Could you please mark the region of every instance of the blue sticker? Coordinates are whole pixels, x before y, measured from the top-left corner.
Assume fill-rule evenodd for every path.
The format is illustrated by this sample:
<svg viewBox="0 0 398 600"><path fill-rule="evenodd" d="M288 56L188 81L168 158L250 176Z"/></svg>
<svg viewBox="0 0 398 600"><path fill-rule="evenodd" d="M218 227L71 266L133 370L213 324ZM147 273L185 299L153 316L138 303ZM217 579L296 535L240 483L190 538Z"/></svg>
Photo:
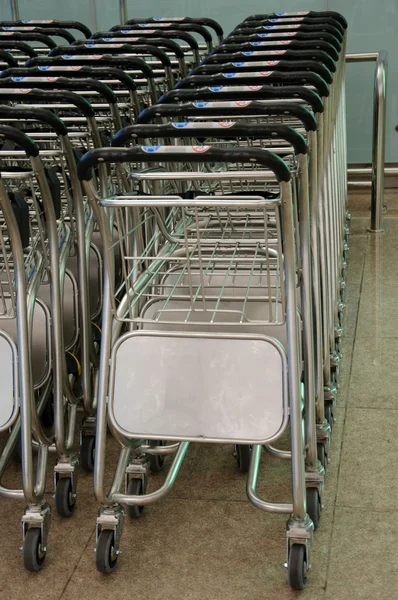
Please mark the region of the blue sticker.
<svg viewBox="0 0 398 600"><path fill-rule="evenodd" d="M206 107L209 103L210 102L202 101L195 101L194 100L193 105L198 108L202 108Z"/></svg>
<svg viewBox="0 0 398 600"><path fill-rule="evenodd" d="M278 20L280 19L269 19L270 22L275 22L275 23L280 21Z"/></svg>
<svg viewBox="0 0 398 600"><path fill-rule="evenodd" d="M268 30L273 29L274 26L272 25L266 25L268 26L263 26L263 29L267 29Z"/></svg>
<svg viewBox="0 0 398 600"><path fill-rule="evenodd" d="M31 22L31 20L22 20L22 24L23 23L27 24Z"/></svg>
<svg viewBox="0 0 398 600"><path fill-rule="evenodd" d="M163 17L153 17L153 21L162 21L163 19Z"/></svg>
<svg viewBox="0 0 398 600"><path fill-rule="evenodd" d="M91 43L89 44L85 44L85 47L90 48L96 47L94 46L97 44Z"/></svg>
<svg viewBox="0 0 398 600"><path fill-rule="evenodd" d="M131 30L122 30L121 33L124 34L130 34L131 32Z"/></svg>
<svg viewBox="0 0 398 600"><path fill-rule="evenodd" d="M274 13L278 16L282 16L286 13L284 12L283 12Z"/></svg>
<svg viewBox="0 0 398 600"><path fill-rule="evenodd" d="M250 56L254 54L254 51L245 51L241 53L244 54L246 56Z"/></svg>
<svg viewBox="0 0 398 600"><path fill-rule="evenodd" d="M104 41L109 42L113 41L114 38L103 38Z"/></svg>
<svg viewBox="0 0 398 600"><path fill-rule="evenodd" d="M259 37L263 38L269 36L269 33L261 33L257 35L259 36L257 37Z"/></svg>
<svg viewBox="0 0 398 600"><path fill-rule="evenodd" d="M217 92L221 91L224 87L225 86L212 86L208 89L213 92Z"/></svg>
<svg viewBox="0 0 398 600"><path fill-rule="evenodd" d="M246 63L244 62L235 62L237 63L232 63L232 65L237 67L241 67L245 66Z"/></svg>
<svg viewBox="0 0 398 600"><path fill-rule="evenodd" d="M261 44L261 42L257 41L255 42L250 42L251 45L256 46L260 46Z"/></svg>
<svg viewBox="0 0 398 600"><path fill-rule="evenodd" d="M154 153L158 151L161 146L159 145L155 146L142 146L142 150L147 153Z"/></svg>
<svg viewBox="0 0 398 600"><path fill-rule="evenodd" d="M46 70L50 69L50 66L39 66L39 68L38 66L39 70L44 71L48 71Z"/></svg>
<svg viewBox="0 0 398 600"><path fill-rule="evenodd" d="M237 74L236 72L233 72L229 73L223 73L222 75L226 78L232 78L236 76Z"/></svg>
<svg viewBox="0 0 398 600"><path fill-rule="evenodd" d="M16 82L20 82L26 79L24 78L26 77L21 77L21 76L19 77L14 77L10 78L12 79L12 81Z"/></svg>
<svg viewBox="0 0 398 600"><path fill-rule="evenodd" d="M74 57L74 55L63 55L62 58L67 60L75 58Z"/></svg>
<svg viewBox="0 0 398 600"><path fill-rule="evenodd" d="M173 121L172 126L178 129L181 129L186 127L191 124L188 122L174 122Z"/></svg>

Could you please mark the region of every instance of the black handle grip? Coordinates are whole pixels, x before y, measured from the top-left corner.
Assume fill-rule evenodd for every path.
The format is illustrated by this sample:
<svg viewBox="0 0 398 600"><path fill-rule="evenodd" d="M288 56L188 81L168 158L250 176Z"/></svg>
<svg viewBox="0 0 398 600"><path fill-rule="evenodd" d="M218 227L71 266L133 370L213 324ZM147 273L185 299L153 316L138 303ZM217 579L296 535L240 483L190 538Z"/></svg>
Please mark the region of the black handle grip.
<svg viewBox="0 0 398 600"><path fill-rule="evenodd" d="M217 73L213 75L199 75L189 76L178 82L175 89L181 89L193 87L201 87L207 85L211 87L215 86L236 85L260 86L275 83L289 85L310 85L314 87L322 97L329 97L329 88L325 81L317 74L297 71L293 72L264 71L255 73L244 72L232 73Z"/></svg>
<svg viewBox="0 0 398 600"><path fill-rule="evenodd" d="M31 57L37 56L37 52L28 44L24 42L18 41L7 41L0 37L0 48L11 51L14 49L18 51Z"/></svg>
<svg viewBox="0 0 398 600"><path fill-rule="evenodd" d="M266 86L251 87L245 86L241 86L233 88L227 87L219 89L203 88L191 90L180 89L171 91L164 95L159 100L159 104L192 101L196 101L200 103L207 101L223 101L227 100L238 101L273 99L277 104L282 99L289 99L298 98L310 105L314 113L322 113L324 109L322 100L318 94L311 89L301 86L284 86L280 87Z"/></svg>
<svg viewBox="0 0 398 600"><path fill-rule="evenodd" d="M231 35L222 42L222 45L232 43L242 43L256 41L279 40L281 41L293 39L301 41L312 41L316 42L321 41L328 42L339 53L341 49L341 45L335 37L327 33L318 32L316 33L306 33L298 31L292 32L283 32L259 33L244 35Z"/></svg>
<svg viewBox="0 0 398 600"><path fill-rule="evenodd" d="M280 19L294 17L299 17L304 16L308 18L332 18L340 23L345 30L348 25L346 20L340 13L332 11L304 11L300 12L289 12L273 13L248 16L247 20L257 20L267 18L278 18Z"/></svg>
<svg viewBox="0 0 398 600"><path fill-rule="evenodd" d="M21 41L36 41L51 49L56 47L56 43L48 36L43 34L31 32L23 32L25 33L4 31L0 33L0 40L3 39Z"/></svg>
<svg viewBox="0 0 398 600"><path fill-rule="evenodd" d="M237 27L257 27L261 25L276 24L294 24L298 23L314 25L330 25L344 35L345 30L339 21L337 21L331 17L312 17L303 16L299 17L276 18L252 19L246 19Z"/></svg>
<svg viewBox="0 0 398 600"><path fill-rule="evenodd" d="M317 122L313 114L306 108L298 104L289 103L269 105L254 101L238 102L230 101L232 102L212 102L176 104L164 104L154 105L143 110L137 118L137 124L148 124L152 121L161 117L167 117L171 119L180 118L185 118L185 119L205 116L209 118L218 117L222 119L227 115L230 117L237 117L241 118L245 116L251 117L253 116L264 117L271 116L292 117L301 121L306 131L317 131Z"/></svg>
<svg viewBox="0 0 398 600"><path fill-rule="evenodd" d="M154 30L148 30L144 28L138 31L136 30L125 29L125 26L115 26L111 31L117 32L119 31L133 37L137 36L142 37L149 39L159 37L163 37L167 39L179 39L183 41L193 50L199 50L199 45L196 39L192 35L187 32L180 30L163 30L161 31L153 29Z"/></svg>
<svg viewBox="0 0 398 600"><path fill-rule="evenodd" d="M81 78L92 78L100 80L105 77L111 77L120 81L129 91L136 91L137 87L135 81L126 73L120 69L109 67L75 67L62 64L62 66L58 65L53 65L48 58L45 66L29 66L34 61L27 61L26 67L13 70L12 74L9 69L9 75L19 75L23 76L36 75L42 75L47 73L54 77Z"/></svg>
<svg viewBox="0 0 398 600"><path fill-rule="evenodd" d="M174 25L177 23L185 24L186 23L195 23L203 26L208 27L214 30L219 38L222 38L224 34L223 30L220 24L216 21L212 19L208 18L201 18L183 17L179 18L161 17L150 17L152 18L138 19L131 19L127 21L127 25L134 25L140 23L170 23Z"/></svg>
<svg viewBox="0 0 398 600"><path fill-rule="evenodd" d="M325 51L336 63L339 59L339 55L335 47L323 40L311 41L305 41L292 38L291 40L275 40L263 42L259 41L231 44L226 41L215 49L212 54L229 53L233 52L254 51L283 50L290 49L299 51L304 50L318 49Z"/></svg>
<svg viewBox="0 0 398 600"><path fill-rule="evenodd" d="M28 157L37 157L39 154L39 150L37 146L34 141L25 134L19 130L14 127L9 126L0 124L0 139L4 139L9 140L13 142L23 149Z"/></svg>
<svg viewBox="0 0 398 600"><path fill-rule="evenodd" d="M76 38L69 32L64 29L58 28L47 28L47 29L39 27L26 27L20 26L22 27L13 28L12 30L22 33L29 32L42 34L47 36L60 37L67 41L69 43L73 43ZM6 31L10 28L1 28L0 26L0 30Z"/></svg>
<svg viewBox="0 0 398 600"><path fill-rule="evenodd" d="M64 77L51 77L29 76L25 77L21 76L0 78L2 87L14 87L23 88L32 86L38 89L49 89L80 90L95 91L104 98L111 104L117 104L117 97L109 86L95 79L78 79L74 80Z"/></svg>
<svg viewBox="0 0 398 600"><path fill-rule="evenodd" d="M326 83L331 84L333 80L331 72L323 65L315 61L301 61L273 60L275 61L232 63L214 65L201 65L189 73L189 76L194 75L211 75L217 73L235 73L271 71L284 72L303 72L307 71L319 75Z"/></svg>
<svg viewBox="0 0 398 600"><path fill-rule="evenodd" d="M111 53L99 54L97 55L94 51L94 55L98 56L98 64L106 64L110 66L122 65L128 68L140 70L146 78L150 79L154 77L153 71L147 62L141 58L113 55ZM83 58L86 54L93 55L93 49L82 46L59 46L49 53L49 57L63 56L65 61L66 60L73 62L74 60L75 55L78 61L79 56ZM87 65L83 60L83 64Z"/></svg>
<svg viewBox="0 0 398 600"><path fill-rule="evenodd" d="M56 134L60 136L67 136L68 131L63 121L60 119L50 110L42 108L37 108L26 105L9 107L11 106L0 105L0 119L7 118L26 119L39 121L44 123L51 127Z"/></svg>
<svg viewBox="0 0 398 600"><path fill-rule="evenodd" d="M320 25L322 24L308 24L300 23L298 24L266 24L253 27L254 26L244 26L244 24L239 26L233 31L231 35L244 35L257 34L267 32L273 33L295 31L303 33L311 33L317 36L318 33L327 33L335 37L341 45L344 37L341 30L329 24Z"/></svg>
<svg viewBox="0 0 398 600"><path fill-rule="evenodd" d="M84 49L80 52L83 54L106 54L110 55L129 54L129 53L138 55L147 54L156 57L161 62L164 67L171 67L171 62L169 57L164 50L152 44L132 45L126 43L122 44L120 43L102 42L96 39L95 43L87 43L87 41L80 41L75 45L79 48Z"/></svg>
<svg viewBox="0 0 398 600"><path fill-rule="evenodd" d="M18 66L18 62L11 53L4 50L0 48L0 61L7 63L9 67L16 67Z"/></svg>
<svg viewBox="0 0 398 600"><path fill-rule="evenodd" d="M291 176L290 171L286 164L280 157L265 149L244 149L236 148L224 149L210 146L202 148L200 152L194 149L189 151L188 147L177 147L167 146L160 147L105 148L97 149L87 153L82 157L78 165L78 175L81 180L91 180L91 170L100 162L122 162L167 163L171 162L176 163L211 163L215 162L234 163L254 162L273 171L278 181L290 182Z"/></svg>
<svg viewBox="0 0 398 600"><path fill-rule="evenodd" d="M171 123L159 125L132 125L117 132L112 141L112 147L118 147L125 145L130 139L144 140L148 138L191 138L198 139L215 138L223 140L240 137L259 140L260 139L282 139L288 142L294 149L297 154L305 154L309 151L306 141L302 135L292 128L288 126L279 124L239 123L228 123L228 127L219 122L203 123L179 123Z"/></svg>
<svg viewBox="0 0 398 600"><path fill-rule="evenodd" d="M303 61L308 60L318 62L324 65L331 72L336 72L336 64L330 56L323 51L315 49L311 50L302 50L300 51L290 50L262 51L258 51L236 52L228 54L222 54L212 53L202 61L201 65L221 65L224 63L234 63L247 65L251 62L282 60L297 61Z"/></svg>
<svg viewBox="0 0 398 600"><path fill-rule="evenodd" d="M127 35L123 36L121 32L119 31L120 36L109 37L110 33L108 32L100 32L92 35L91 39L104 42L105 43L126 43L130 45L138 45L151 47L164 48L174 54L178 58L184 58L184 53L179 44L173 40L160 37L158 38L151 38L151 45L149 46L147 38L141 37L128 37ZM86 43L86 41L79 40L75 43L80 45Z"/></svg>
<svg viewBox="0 0 398 600"><path fill-rule="evenodd" d="M43 28L51 28L56 27L66 29L73 29L81 32L86 37L90 37L91 33L90 29L85 25L77 21L70 21L48 20L19 20L15 21L0 21L0 26L3 27L28 26L37 26Z"/></svg>
<svg viewBox="0 0 398 600"><path fill-rule="evenodd" d="M137 24L139 29L140 27L145 33L145 29L153 29L157 30L159 35L162 35L164 30L186 31L187 33L191 33L198 34L202 36L205 42L212 43L212 36L210 32L204 26L197 23L175 22L177 21L160 23L158 22L147 23L140 21ZM113 26L110 31L117 31L120 26Z"/></svg>
<svg viewBox="0 0 398 600"><path fill-rule="evenodd" d="M0 83L0 102L5 101L12 101L23 102L27 100L34 102L61 102L65 102L73 105L87 118L95 118L95 112L90 103L81 96L72 92L66 91L59 91L53 90L49 96L48 91L35 88L7 88L3 87L4 79Z"/></svg>

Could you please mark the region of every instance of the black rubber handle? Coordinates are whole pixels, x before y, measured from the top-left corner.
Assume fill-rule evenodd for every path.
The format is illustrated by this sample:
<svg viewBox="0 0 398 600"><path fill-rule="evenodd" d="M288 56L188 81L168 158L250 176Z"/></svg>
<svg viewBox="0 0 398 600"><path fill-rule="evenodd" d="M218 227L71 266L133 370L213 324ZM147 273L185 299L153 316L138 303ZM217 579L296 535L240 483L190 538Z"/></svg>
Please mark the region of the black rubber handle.
<svg viewBox="0 0 398 600"><path fill-rule="evenodd" d="M332 18L340 23L345 30L348 25L346 20L340 13L332 11L304 11L300 12L289 12L273 13L248 16L247 20L256 20L268 18L279 18L279 19L304 16L308 18Z"/></svg>
<svg viewBox="0 0 398 600"><path fill-rule="evenodd" d="M122 162L167 163L171 162L176 163L212 163L216 162L235 163L254 162L273 171L278 181L290 182L291 174L285 162L277 155L265 149L246 149L234 148L226 149L210 146L202 148L198 152L198 148L189 150L187 146L181 147L166 146L162 147L137 147L127 148L99 148L85 154L81 159L78 165L78 175L81 180L91 180L91 170L100 162Z"/></svg>
<svg viewBox="0 0 398 600"><path fill-rule="evenodd" d="M10 67L16 67L18 66L18 62L11 53L4 50L0 48L0 61L7 63Z"/></svg>
<svg viewBox="0 0 398 600"><path fill-rule="evenodd" d="M23 88L32 86L38 89L54 89L96 91L101 96L106 99L109 104L117 104L117 97L109 86L95 79L77 79L75 80L64 77L54 77L32 76L25 77L17 76L15 77L8 77L0 80L3 87L16 87Z"/></svg>
<svg viewBox="0 0 398 600"><path fill-rule="evenodd" d="M199 45L197 40L190 34L184 31L180 30L162 30L161 32L158 30L147 30L143 28L138 31L136 30L125 29L125 26L117 26L111 30L115 32L121 31L122 32L126 32L126 35L143 37L149 39L159 37L163 37L167 39L179 39L187 43L189 47L193 50L199 50Z"/></svg>
<svg viewBox="0 0 398 600"><path fill-rule="evenodd" d="M38 26L43 28L47 28L57 27L65 29L73 29L81 32L86 37L90 37L91 33L90 29L85 25L77 21L70 21L48 20L19 20L15 21L0 21L0 26L4 27L27 26Z"/></svg>
<svg viewBox="0 0 398 600"><path fill-rule="evenodd" d="M275 83L287 85L309 85L314 87L322 97L329 97L329 89L327 84L320 76L315 73L301 72L300 71L292 72L267 71L252 73L243 71L235 73L217 73L213 75L198 75L188 76L176 84L175 89L184 89L192 87L199 88L206 85L210 87L218 86L233 85L261 86Z"/></svg>
<svg viewBox="0 0 398 600"><path fill-rule="evenodd" d="M60 28L47 28L47 29L39 27L30 27L24 28L22 25L21 27L13 30L14 31L18 31L21 33L30 32L37 33L49 36L60 37L64 39L69 43L73 43L76 38L69 32L64 29ZM10 28L4 27L0 27L0 30L6 31Z"/></svg>
<svg viewBox="0 0 398 600"><path fill-rule="evenodd" d="M18 41L7 41L3 38L0 38L0 48L11 51L14 49L28 56L33 57L37 56L37 52L28 44L24 42Z"/></svg>
<svg viewBox="0 0 398 600"><path fill-rule="evenodd" d="M34 141L21 131L13 127L6 125L0 124L0 139L2 138L13 142L23 149L28 157L37 157L39 154L39 150L37 146Z"/></svg>
<svg viewBox="0 0 398 600"><path fill-rule="evenodd" d="M48 91L35 88L7 88L3 87L4 79L0 83L0 101L15 101L20 102L26 100L32 101L33 102L66 103L74 105L86 118L95 118L95 112L90 103L81 96L72 92L66 91L59 91L53 90L49 96Z"/></svg>
<svg viewBox="0 0 398 600"><path fill-rule="evenodd" d="M43 75L47 73L54 77L81 78L92 78L100 80L107 77L119 80L129 91L136 91L137 87L135 82L130 75L119 69L111 67L75 67L62 64L62 66L50 64L50 59L44 60L47 64L44 66L28 66L33 61L27 61L26 67L13 70L9 75L19 75L23 76L36 75Z"/></svg>
<svg viewBox="0 0 398 600"><path fill-rule="evenodd" d="M98 57L98 64L105 64L109 66L113 66L120 65L128 68L140 70L146 78L150 79L155 77L153 71L147 62L141 58L113 55L108 53L102 54L93 54ZM87 62L85 63L83 58L86 54L86 50L88 50L88 55L92 55L92 48L86 49L82 46L59 46L49 53L49 57L62 56L67 58L63 59L74 63L74 58L76 55L78 61L80 55L81 58L79 63L87 66ZM68 55L68 50L72 51Z"/></svg>
<svg viewBox="0 0 398 600"><path fill-rule="evenodd" d="M326 52L317 49L296 51L290 50L262 51L256 51L238 52L227 54L211 54L202 61L201 65L221 65L224 63L234 63L247 65L251 62L282 60L297 61L303 61L307 60L314 61L324 64L327 69L332 72L336 72L336 64L330 56Z"/></svg>
<svg viewBox="0 0 398 600"><path fill-rule="evenodd" d="M314 113L322 113L324 109L322 100L318 94L311 89L301 86L283 86L279 87L267 86L250 87L246 86L233 87L235 88L226 87L219 89L203 88L191 90L186 89L173 90L162 96L159 100L159 104L191 101L201 103L208 101L239 101L273 99L277 104L282 99L289 99L298 98L310 105Z"/></svg>
<svg viewBox="0 0 398 600"><path fill-rule="evenodd" d="M149 17L151 18L139 19L131 19L127 21L127 25L134 25L140 23L171 23L174 25L177 23L185 24L186 23L196 23L203 26L208 27L214 30L219 38L222 38L224 34L223 30L220 24L216 21L212 19L208 18L201 18L183 17L179 18L161 17Z"/></svg>
<svg viewBox="0 0 398 600"><path fill-rule="evenodd" d="M222 44L253 42L257 41L278 40L283 41L293 39L301 41L315 41L313 42L323 41L327 42L334 47L337 52L340 52L341 48L340 42L333 36L327 33L318 32L316 33L306 33L298 31L292 32L283 32L259 33L244 35L231 35L222 42Z"/></svg>
<svg viewBox="0 0 398 600"><path fill-rule="evenodd" d="M246 19L237 27L258 27L259 25L278 24L293 24L298 23L318 25L330 25L332 26L343 34L345 30L341 23L331 17L310 17L303 16L299 17L276 18L254 19Z"/></svg>
<svg viewBox="0 0 398 600"><path fill-rule="evenodd" d="M259 41L231 44L227 41L216 48L211 55L222 53L253 51L286 50L286 48L299 51L304 50L318 49L326 52L336 63L339 59L339 55L335 47L323 40L313 41L305 41L292 38L291 40L275 40L263 42Z"/></svg>
<svg viewBox="0 0 398 600"><path fill-rule="evenodd" d="M212 102L176 104L166 104L154 105L143 110L137 118L137 124L148 124L160 117L169 117L170 119L183 118L185 119L205 116L209 118L217 117L224 118L227 113L228 117L237 117L241 118L245 116L251 117L253 116L264 117L273 116L292 117L301 121L306 131L317 131L317 122L313 114L306 108L298 104L289 103L269 105L254 101L238 102Z"/></svg>
<svg viewBox="0 0 398 600"><path fill-rule="evenodd" d="M223 140L240 137L258 140L263 139L282 139L288 142L294 149L297 154L305 154L309 151L305 138L293 128L282 124L236 123L228 123L227 127L220 122L204 123L184 123L178 122L159 125L132 125L117 132L112 141L112 147L118 147L123 146L132 139L143 140L150 138L190 138L199 139L214 138Z"/></svg>
<svg viewBox="0 0 398 600"><path fill-rule="evenodd" d="M63 121L60 119L50 110L42 108L36 108L26 105L10 107L11 106L0 105L0 119L7 118L26 119L39 121L44 123L51 127L56 134L60 136L67 136L68 131Z"/></svg>
<svg viewBox="0 0 398 600"><path fill-rule="evenodd" d="M102 42L96 40L95 43L88 43L85 41L74 46L82 50L76 54L106 54L110 55L129 54L129 53L141 55L146 53L147 54L156 57L161 62L164 67L171 67L171 62L169 57L164 50L153 45L146 44L140 45L131 45L127 43L123 44Z"/></svg>
<svg viewBox="0 0 398 600"><path fill-rule="evenodd" d="M56 43L48 36L43 34L31 32L23 32L25 33L18 32L14 32L4 31L0 33L0 40L8 40L25 41L23 42L31 41L35 41L41 43L51 49L56 47Z"/></svg>
<svg viewBox="0 0 398 600"><path fill-rule="evenodd" d="M176 22L168 23L170 22L158 23L154 22L150 23L146 23L141 21L136 25L145 32L145 29L153 29L157 30L159 36L161 36L165 30L186 31L184 32L190 33L197 34L202 36L205 42L212 43L213 39L211 34L206 27L197 23L188 23ZM125 27L119 25L111 28L110 31L118 31L120 27Z"/></svg>
<svg viewBox="0 0 398 600"><path fill-rule="evenodd" d="M284 72L293 72L298 71L303 72L307 71L319 75L326 83L331 84L333 80L331 72L323 65L315 61L301 61L275 60L274 61L233 63L229 63L214 65L201 65L190 72L189 75L211 75L217 73L234 73L271 71Z"/></svg>
<svg viewBox="0 0 398 600"><path fill-rule="evenodd" d="M123 36L119 30L120 37L109 37L110 33L108 32L102 32L93 34L91 39L107 43L126 43L130 45L138 45L151 47L163 48L175 54L176 58L184 58L184 53L179 44L173 40L159 37L160 38L151 38L151 45L149 46L147 38L141 37L133 37ZM84 40L78 40L74 43L80 45L86 43Z"/></svg>
<svg viewBox="0 0 398 600"><path fill-rule="evenodd" d="M294 24L287 24L279 23L277 24L267 24L256 26L244 26L244 24L240 25L233 31L231 35L244 35L257 34L267 32L273 33L295 31L307 33L312 33L316 35L319 33L327 33L335 37L339 42L341 44L345 35L338 29L332 25L328 24L306 24L302 23Z"/></svg>

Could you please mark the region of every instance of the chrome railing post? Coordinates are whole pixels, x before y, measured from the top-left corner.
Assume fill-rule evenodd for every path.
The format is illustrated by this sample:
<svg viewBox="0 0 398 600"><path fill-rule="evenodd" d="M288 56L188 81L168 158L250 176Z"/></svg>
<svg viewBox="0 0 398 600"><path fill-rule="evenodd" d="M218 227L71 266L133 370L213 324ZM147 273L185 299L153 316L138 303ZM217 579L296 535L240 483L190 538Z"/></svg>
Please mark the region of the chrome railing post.
<svg viewBox="0 0 398 600"><path fill-rule="evenodd" d="M119 0L120 23L120 24L124 24L128 21L127 12L126 0Z"/></svg>
<svg viewBox="0 0 398 600"><path fill-rule="evenodd" d="M19 12L18 0L10 0L11 18L12 20L17 21L20 19Z"/></svg>
<svg viewBox="0 0 398 600"><path fill-rule="evenodd" d="M386 132L386 99L387 77L387 52L381 51L376 53L359 53L346 55L346 62L371 62L376 61L374 84L373 107L372 163L371 174L372 178L371 183L371 222L368 231L376 233L384 231L383 220L384 178L385 172L384 168L385 156ZM356 169L351 171L360 174L366 174L369 169ZM359 182L362 185L366 182Z"/></svg>

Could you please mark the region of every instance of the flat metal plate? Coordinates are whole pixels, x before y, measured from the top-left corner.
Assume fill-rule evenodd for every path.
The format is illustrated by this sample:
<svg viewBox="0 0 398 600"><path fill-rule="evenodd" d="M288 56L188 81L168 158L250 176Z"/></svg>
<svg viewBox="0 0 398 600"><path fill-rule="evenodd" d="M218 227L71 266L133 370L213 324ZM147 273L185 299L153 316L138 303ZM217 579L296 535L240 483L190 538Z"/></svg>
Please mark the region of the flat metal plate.
<svg viewBox="0 0 398 600"><path fill-rule="evenodd" d="M240 336L195 335L159 332L133 332L120 339L113 350L109 406L110 418L117 430L127 437L134 438L239 443L265 443L280 436L287 422L285 356L281 346L275 341L264 336Z"/></svg>
<svg viewBox="0 0 398 600"><path fill-rule="evenodd" d="M17 408L15 396L15 364L16 358L14 350L11 345L9 340L0 333L0 373L1 391L0 414L0 430L7 428L12 422Z"/></svg>

